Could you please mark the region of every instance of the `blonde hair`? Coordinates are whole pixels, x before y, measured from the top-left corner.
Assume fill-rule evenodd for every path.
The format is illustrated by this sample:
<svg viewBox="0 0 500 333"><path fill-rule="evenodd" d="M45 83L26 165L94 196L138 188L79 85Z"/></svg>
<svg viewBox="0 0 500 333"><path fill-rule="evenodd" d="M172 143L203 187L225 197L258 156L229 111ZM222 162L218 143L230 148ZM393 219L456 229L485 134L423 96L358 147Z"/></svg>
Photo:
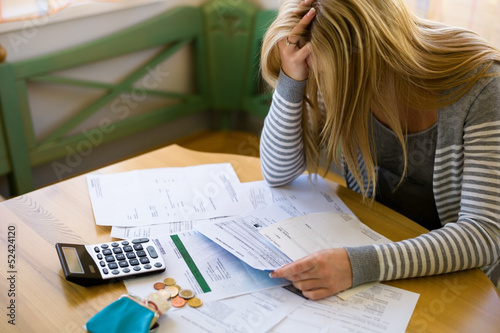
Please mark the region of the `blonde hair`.
<svg viewBox="0 0 500 333"><path fill-rule="evenodd" d="M470 31L423 20L410 13L403 0L314 0L316 16L308 28L300 37L300 44L310 42L313 65L309 72L303 105L303 133L306 161L310 175L318 172L321 165L321 150L325 152L325 169L333 162L340 166L342 156L361 189L364 198L374 198L376 186L375 154L369 120L371 107L377 109L384 117L386 123L397 136L402 145L406 169L407 154L405 140L407 128L401 125L407 123L398 110L402 108L425 110L431 110L448 105L463 96L485 73L494 61L500 61L500 52ZM299 0L283 1L276 19L266 33L262 47L261 64L263 78L274 88L281 68L277 42L288 35L308 10L297 11ZM363 159L366 175L362 175L362 167L358 158L359 152Z"/></svg>

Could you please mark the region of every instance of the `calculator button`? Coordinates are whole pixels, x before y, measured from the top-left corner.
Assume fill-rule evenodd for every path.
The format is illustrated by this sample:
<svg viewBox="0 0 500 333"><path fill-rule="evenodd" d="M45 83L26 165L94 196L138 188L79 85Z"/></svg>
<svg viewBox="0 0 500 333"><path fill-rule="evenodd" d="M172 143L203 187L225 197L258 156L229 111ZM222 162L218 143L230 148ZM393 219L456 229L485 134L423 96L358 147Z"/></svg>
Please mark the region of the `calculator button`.
<svg viewBox="0 0 500 333"><path fill-rule="evenodd" d="M146 257L142 257L144 258L140 258L140 262L143 264L147 264L150 263L149 259Z"/></svg>
<svg viewBox="0 0 500 333"><path fill-rule="evenodd" d="M118 268L118 265L115 263L109 263L108 266L109 269L114 269Z"/></svg>
<svg viewBox="0 0 500 333"><path fill-rule="evenodd" d="M94 249L95 252L98 253L100 252L100 248L97 246L95 246Z"/></svg>
<svg viewBox="0 0 500 333"><path fill-rule="evenodd" d="M123 247L123 251L128 252L134 251L133 250L132 246L128 245Z"/></svg>
<svg viewBox="0 0 500 333"><path fill-rule="evenodd" d="M99 260L103 259L103 255L99 253L98 252L97 257Z"/></svg>
<svg viewBox="0 0 500 333"><path fill-rule="evenodd" d="M106 263L103 261L101 261L99 262L101 267L105 267Z"/></svg>
<svg viewBox="0 0 500 333"><path fill-rule="evenodd" d="M103 268L102 272L107 275L109 272L107 268Z"/></svg>
<svg viewBox="0 0 500 333"><path fill-rule="evenodd" d="M127 260L128 259L132 259L136 258L136 257L135 253L131 252L130 253L126 253Z"/></svg>
<svg viewBox="0 0 500 333"><path fill-rule="evenodd" d="M114 262L115 260L114 256L110 255L105 257L106 262Z"/></svg>
<svg viewBox="0 0 500 333"><path fill-rule="evenodd" d="M107 256L112 254L112 251L109 249L104 249L102 252L103 254Z"/></svg>
<svg viewBox="0 0 500 333"><path fill-rule="evenodd" d="M103 244L102 243L101 248L106 249L109 247L107 244Z"/></svg>
<svg viewBox="0 0 500 333"><path fill-rule="evenodd" d="M113 247L117 247L120 245L118 243L114 242L110 245Z"/></svg>
<svg viewBox="0 0 500 333"><path fill-rule="evenodd" d="M130 265L134 266L139 265L139 261L136 259L131 259L130 261Z"/></svg>
<svg viewBox="0 0 500 333"><path fill-rule="evenodd" d="M129 242L125 240L120 243L124 246L129 245Z"/></svg>
<svg viewBox="0 0 500 333"><path fill-rule="evenodd" d="M152 258L157 258L158 256L157 252L156 251L153 246L149 246L148 245L147 250L149 254Z"/></svg>
<svg viewBox="0 0 500 333"><path fill-rule="evenodd" d="M130 269L128 268L124 268L122 271L125 273L129 273L130 271Z"/></svg>
<svg viewBox="0 0 500 333"><path fill-rule="evenodd" d="M139 266L135 266L133 267L134 271L140 271L141 269L141 267Z"/></svg>
<svg viewBox="0 0 500 333"><path fill-rule="evenodd" d="M119 253L123 253L122 249L118 247L117 248L113 248L113 253L117 254Z"/></svg>
<svg viewBox="0 0 500 333"><path fill-rule="evenodd" d="M120 271L116 269L111 271L113 273L111 274L117 275L121 272Z"/></svg>
<svg viewBox="0 0 500 333"><path fill-rule="evenodd" d="M119 261L119 265L121 268L126 267L128 267L129 266L127 261Z"/></svg>
<svg viewBox="0 0 500 333"><path fill-rule="evenodd" d="M147 256L146 252L142 250L141 251L137 251L136 253L138 257L143 257Z"/></svg>
<svg viewBox="0 0 500 333"><path fill-rule="evenodd" d="M143 248L141 244L134 244L133 247L136 251L143 250Z"/></svg>
<svg viewBox="0 0 500 333"><path fill-rule="evenodd" d="M133 245L134 244L145 243L149 241L149 238L140 238L132 240Z"/></svg>
<svg viewBox="0 0 500 333"><path fill-rule="evenodd" d="M151 269L153 267L151 265L147 264L143 266L145 267L143 268L147 269Z"/></svg>
<svg viewBox="0 0 500 333"><path fill-rule="evenodd" d="M153 265L158 268L162 267L162 264L159 262L157 262Z"/></svg>
<svg viewBox="0 0 500 333"><path fill-rule="evenodd" d="M121 261L126 259L124 254L117 254L116 257L117 260Z"/></svg>

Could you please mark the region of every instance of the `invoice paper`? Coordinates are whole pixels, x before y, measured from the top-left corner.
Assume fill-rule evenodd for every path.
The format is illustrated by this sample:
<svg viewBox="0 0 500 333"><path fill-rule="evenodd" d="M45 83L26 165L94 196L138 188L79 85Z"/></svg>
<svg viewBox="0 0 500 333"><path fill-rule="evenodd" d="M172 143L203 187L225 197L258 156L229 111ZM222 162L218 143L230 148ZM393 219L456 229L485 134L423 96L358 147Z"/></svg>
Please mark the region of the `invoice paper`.
<svg viewBox="0 0 500 333"><path fill-rule="evenodd" d="M296 295L282 288L278 287L218 301L205 303L199 308L184 307L179 309L174 308L168 311L159 320L160 326L157 333L177 333L196 332L219 333L260 333L267 332L286 317L292 311L305 302L304 298Z"/></svg>
<svg viewBox="0 0 500 333"><path fill-rule="evenodd" d="M193 221L188 221L170 222L152 225L146 225L127 227L113 226L110 233L111 237L124 239L131 238L152 237L157 235L181 233L187 231L193 230L195 225L205 222L202 220L195 220ZM241 184L244 192L246 193L254 209L265 207L273 203L273 190L277 195L280 191L269 187L265 181L256 181Z"/></svg>
<svg viewBox="0 0 500 333"><path fill-rule="evenodd" d="M353 215L336 212L322 212L303 215L280 221L258 231L268 240L282 252L293 260L297 260L322 249L336 248L350 246L360 246L381 243L390 243L391 241L382 235L369 228Z"/></svg>
<svg viewBox="0 0 500 333"><path fill-rule="evenodd" d="M111 226L130 226L151 225L169 222L189 221L199 219L206 219L214 217L236 215L253 209L253 206L230 163L221 163L179 168L160 168L101 175L93 174L87 176L88 186L96 224Z"/></svg>
<svg viewBox="0 0 500 333"><path fill-rule="evenodd" d="M419 294L379 283L369 288L360 292L346 300L342 300L335 296L330 297L317 301L308 300L301 305L284 320L269 332L276 333L342 333L347 332L370 333L400 333L405 332L419 297Z"/></svg>
<svg viewBox="0 0 500 333"><path fill-rule="evenodd" d="M165 261L166 269L164 273L135 279L125 280L125 285L129 293L144 297L155 291L153 287L154 283L161 281L168 277L174 278L180 287L193 290L197 295L204 302L226 298L266 289L277 286L284 286L291 283L284 279L271 279L267 272L254 269L196 231L191 231L174 235L166 235L153 239Z"/></svg>
<svg viewBox="0 0 500 333"><path fill-rule="evenodd" d="M307 176L301 176L289 185L272 191L276 202L267 206L239 216L211 221L207 223L197 224L195 228L216 243L252 267L263 270L274 270L289 262L293 259L259 232L264 229L268 228L276 223L287 219L317 212L332 211L345 216L355 216L322 178L318 178L316 182L309 182Z"/></svg>

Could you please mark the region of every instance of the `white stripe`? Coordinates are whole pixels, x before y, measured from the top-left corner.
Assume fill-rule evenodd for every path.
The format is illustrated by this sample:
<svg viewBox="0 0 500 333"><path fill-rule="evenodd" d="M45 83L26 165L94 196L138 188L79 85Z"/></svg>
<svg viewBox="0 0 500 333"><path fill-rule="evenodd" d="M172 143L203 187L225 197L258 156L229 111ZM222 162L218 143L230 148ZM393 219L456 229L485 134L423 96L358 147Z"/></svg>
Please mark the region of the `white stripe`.
<svg viewBox="0 0 500 333"><path fill-rule="evenodd" d="M473 189L483 191L488 191L488 192L500 194L500 187L495 186L497 187L486 186L474 183L475 184L464 183L463 186L463 190L468 190Z"/></svg>
<svg viewBox="0 0 500 333"><path fill-rule="evenodd" d="M465 166L473 164L482 165L489 167L499 168L497 167L499 166L498 162L494 162L482 160L465 160L464 166L465 164Z"/></svg>
<svg viewBox="0 0 500 333"><path fill-rule="evenodd" d="M424 237L419 237L419 238L425 246L429 253L429 257L426 257L426 259L429 259L430 263L430 267L429 273L430 275L434 274L436 269L435 265L434 254L430 245L429 240ZM427 271L425 270L427 269L422 269L421 275L422 274ZM424 254L425 254L425 252L421 252Z"/></svg>
<svg viewBox="0 0 500 333"><path fill-rule="evenodd" d="M389 264L389 267L386 268L387 272L386 277L387 279L391 279L394 269L393 259L389 250L388 251L389 245L390 244L382 244L382 246L384 250L385 255Z"/></svg>
<svg viewBox="0 0 500 333"><path fill-rule="evenodd" d="M396 269L395 276L390 279L400 278L402 274L401 269L401 259L397 246L396 247L393 243L389 243L388 246L392 248L394 252L395 257L394 260L394 265Z"/></svg>
<svg viewBox="0 0 500 333"><path fill-rule="evenodd" d="M488 174L496 176L500 176L500 165L496 167L499 169L484 168L474 167L464 167L464 173L481 173ZM498 182L498 181L494 179L490 179L494 182Z"/></svg>
<svg viewBox="0 0 500 333"><path fill-rule="evenodd" d="M440 240L443 245L443 246L445 253L445 257L441 256L442 262L441 267L438 273L439 274L450 272L452 268L452 256L450 251L450 247L453 242L448 238L444 238L442 234L437 232L432 234L435 238ZM448 263L446 267L445 266L444 257L448 258ZM453 248L454 252L452 253L457 254L456 249L456 247ZM437 242L436 240L436 244L440 244ZM440 248L439 246L438 249Z"/></svg>
<svg viewBox="0 0 500 333"><path fill-rule="evenodd" d="M490 204L480 200L473 200L462 198L461 203L463 205L470 205L481 206L481 208L487 208L495 210L493 211L499 210L500 207L498 205L494 204ZM487 212L485 211L484 211L485 213Z"/></svg>
<svg viewBox="0 0 500 333"><path fill-rule="evenodd" d="M410 267L412 264L413 260L410 260L410 259L408 255L408 251L406 250L410 250L411 252L412 248L411 243L409 243L405 241L404 241L400 243L403 254L403 261L404 261L406 265L405 270L402 276L402 278L406 278L409 276L410 272Z"/></svg>
<svg viewBox="0 0 500 333"><path fill-rule="evenodd" d="M459 153L461 154L456 154L456 156L452 156L448 155L443 157L437 158L435 160L434 168L434 172L437 173L442 169L446 169L445 171L449 168L458 168L462 166L464 162L463 156L464 157L463 153ZM449 159L449 158L453 158L451 160L444 162L444 160Z"/></svg>
<svg viewBox="0 0 500 333"><path fill-rule="evenodd" d="M278 100L285 105L286 105L296 110L299 108L300 110L302 106L302 100L301 102L293 103L286 100L279 94L277 90L276 89L275 93L274 93Z"/></svg>
<svg viewBox="0 0 500 333"><path fill-rule="evenodd" d="M445 178L439 181L434 181L433 183L435 189L437 187L444 183L450 182L451 181L458 186L461 184L463 175L455 175L451 173L453 172L448 172L451 174L447 177L449 178ZM439 176L441 176L440 178L443 176L441 175ZM437 174L436 177L437 179Z"/></svg>
<svg viewBox="0 0 500 333"><path fill-rule="evenodd" d="M461 269L465 263L465 255L466 251L465 246L457 230L451 226L458 226L454 223L452 223L443 228L443 232L447 232L447 233L456 237L458 244L452 240L451 235L449 244L451 245L456 256L456 260L455 267L453 267L448 271Z"/></svg>
<svg viewBox="0 0 500 333"><path fill-rule="evenodd" d="M481 124L470 126L464 129L464 132L467 133L471 131L473 131L478 128L480 129L485 127L494 126L500 126L500 121L495 121L493 122L486 122Z"/></svg>
<svg viewBox="0 0 500 333"><path fill-rule="evenodd" d="M385 269L386 271L385 263L383 259L382 249L381 246L374 246L375 249L377 253L379 264L380 262L380 274L378 280L382 281L384 279Z"/></svg>
<svg viewBox="0 0 500 333"><path fill-rule="evenodd" d="M449 151L456 150L458 151L462 149L463 147L463 145L450 145L452 146L443 147L445 148L436 149L436 155L440 155ZM460 153L457 154L456 152L452 152L446 155L460 155Z"/></svg>
<svg viewBox="0 0 500 333"><path fill-rule="evenodd" d="M417 241L415 241L418 252L420 255L421 270L418 269L418 262L416 266L414 266L414 272L413 276L420 276L427 270L427 266L425 253L423 248L420 242L416 240ZM422 238L418 238L419 240Z"/></svg>

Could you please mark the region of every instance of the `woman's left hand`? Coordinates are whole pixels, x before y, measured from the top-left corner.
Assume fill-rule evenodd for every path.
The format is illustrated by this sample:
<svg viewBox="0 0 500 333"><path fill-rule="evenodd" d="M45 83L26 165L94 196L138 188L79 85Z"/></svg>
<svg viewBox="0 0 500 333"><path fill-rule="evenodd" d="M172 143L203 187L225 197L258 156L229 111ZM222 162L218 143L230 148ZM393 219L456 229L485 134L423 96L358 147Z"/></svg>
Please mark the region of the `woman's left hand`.
<svg viewBox="0 0 500 333"><path fill-rule="evenodd" d="M330 296L347 289L352 286L352 270L349 258L346 250L342 248L334 248L336 249L321 250L294 262L286 265L274 271L269 275L273 278L284 278L291 281L295 287L302 291L304 296L310 299L315 300Z"/></svg>

